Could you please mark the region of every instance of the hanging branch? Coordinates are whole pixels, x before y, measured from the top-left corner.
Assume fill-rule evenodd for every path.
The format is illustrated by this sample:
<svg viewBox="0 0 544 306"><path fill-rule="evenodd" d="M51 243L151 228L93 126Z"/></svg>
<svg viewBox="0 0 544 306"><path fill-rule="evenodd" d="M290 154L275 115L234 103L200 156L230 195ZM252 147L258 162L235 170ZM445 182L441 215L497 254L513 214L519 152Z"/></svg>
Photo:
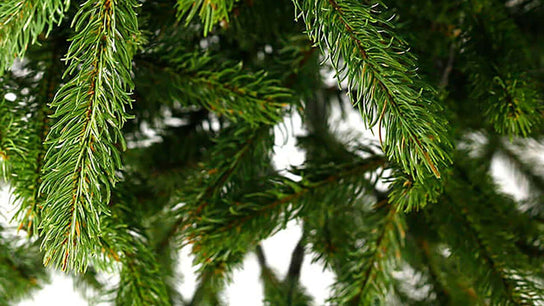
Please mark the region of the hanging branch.
<svg viewBox="0 0 544 306"><path fill-rule="evenodd" d="M132 248L126 247L120 260L123 267L121 271L119 283L116 289L117 292L115 301L117 305L136 305L140 306L153 305L169 305L166 287L160 276L160 271L155 257L149 249L149 245L142 242L135 238L126 241L132 244Z"/></svg>
<svg viewBox="0 0 544 306"><path fill-rule="evenodd" d="M336 70L339 84L347 79L347 88L354 105L358 107L368 127L378 126L380 141L385 154L414 180L436 185L436 181L423 180L431 174L440 179L442 170L450 163L449 153L451 146L446 130L446 120L439 115L442 107L436 103L434 90L420 80L416 72L416 58L409 53L407 44L394 33L390 15L378 4L368 5L352 0L294 0L295 5L304 19L310 39L318 45ZM385 139L382 139L381 130L382 126L386 132Z"/></svg>
<svg viewBox="0 0 544 306"><path fill-rule="evenodd" d="M522 305L518 299L514 294L515 286L511 282L508 275L507 276L508 272L498 263L494 259L491 251L488 247L482 240L475 226L471 221L469 216L465 213L461 214L464 216L467 228L471 230L475 241L481 252L482 259L489 267L493 274L498 277L501 281L506 294L507 300L511 303L515 305Z"/></svg>
<svg viewBox="0 0 544 306"><path fill-rule="evenodd" d="M0 4L0 76L11 66L15 58L20 58L24 56L25 52L30 45L35 43L39 35L45 30L45 36L49 33L55 24L60 23L66 10L69 6L70 0L3 0Z"/></svg>
<svg viewBox="0 0 544 306"><path fill-rule="evenodd" d="M344 199L339 195L323 201L320 207L305 215L304 222L304 232L307 237L307 243L312 246L312 250L315 255L313 261L318 260L334 271L337 277L333 287L334 291L329 302L333 304L348 305L367 305L380 304L390 293L395 281L391 274L400 258L400 254L406 228L402 214L397 212L394 207L390 205L387 199L377 199L372 196L365 197L360 195L351 199ZM372 187L363 194L372 194Z"/></svg>
<svg viewBox="0 0 544 306"><path fill-rule="evenodd" d="M120 128L129 117L124 108L130 104L129 91L132 85L130 76L131 60L139 35L135 11L136 1L93 0L85 2L77 13L74 22L76 34L73 38L66 59L70 64L64 75L74 75L59 91L51 105L56 110L53 116L56 120L48 137L49 149L45 157L44 176L40 191L47 195L44 205L42 227L44 231L43 247L45 251L44 263L59 266L64 270L85 270L87 258L93 254L97 245L96 237L100 231L99 215L108 212L107 204L110 197L110 190L117 180L115 173L121 166L117 142L124 148L124 143Z"/></svg>

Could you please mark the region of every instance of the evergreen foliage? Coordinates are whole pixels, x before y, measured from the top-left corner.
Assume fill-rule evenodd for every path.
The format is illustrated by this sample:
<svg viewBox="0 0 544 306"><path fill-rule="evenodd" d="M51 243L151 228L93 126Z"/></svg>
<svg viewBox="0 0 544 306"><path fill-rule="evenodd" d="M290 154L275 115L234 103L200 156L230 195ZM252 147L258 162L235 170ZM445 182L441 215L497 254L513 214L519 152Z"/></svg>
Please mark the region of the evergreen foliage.
<svg viewBox="0 0 544 306"><path fill-rule="evenodd" d="M39 36L43 33L47 36L55 24L60 22L63 18L64 12L70 4L69 0L24 1L16 0L3 1L0 5L0 24L2 25L0 29L0 75L11 66L15 58L24 56L28 46L35 43Z"/></svg>
<svg viewBox="0 0 544 306"><path fill-rule="evenodd" d="M317 303L301 282L302 264L306 259L319 262L336 275L328 303L334 305L544 305L544 176L541 158L544 120L544 41L541 34L544 6L541 1L458 0L454 1L254 0L7 0L0 3L0 172L11 192L15 226L0 226L0 305L9 305L26 298L48 281L48 268L69 272L79 290L94 289L86 298L121 305L223 305L225 288L250 252L257 254L266 305L312 305ZM293 251L287 274L281 277L270 266L271 254L266 254L260 243L295 220L302 226L302 236ZM301 116L305 134L295 139L306 157L302 164L279 170L274 160L277 138L294 137L283 133L292 116ZM180 249L189 247L198 270L198 284L193 296L183 296L178 290L184 274L178 270ZM528 193L520 200L506 194L492 178L495 162L502 163ZM365 126L377 135L369 138L359 131L341 133L330 118L339 110L343 118L353 112L351 105L357 108ZM104 273L117 274L115 286L108 285L100 278Z"/></svg>
<svg viewBox="0 0 544 306"><path fill-rule="evenodd" d="M34 242L28 242L18 245L13 237L3 235L0 240L0 285L0 304L7 305L11 302L19 301L27 297L29 293L40 288L45 283L48 281L48 276L41 262L41 257L39 254L39 245ZM5 228L0 228L4 232Z"/></svg>
<svg viewBox="0 0 544 306"><path fill-rule="evenodd" d="M113 2L109 0L98 1L87 1L80 7L73 20L75 34L72 38L65 60L69 63L64 76L74 76L59 89L50 105L55 110L51 118L56 121L51 127L46 140L48 150L44 158L43 181L39 191L46 194L41 225L44 229L45 263L51 262L65 270L82 270L86 266L85 261L97 248L79 247L83 245L93 246L100 231L99 214L107 213L111 190L117 179L115 173L121 166L117 145L125 146L120 130L123 124L128 118L125 108L130 102L128 90L131 85L130 69L132 56L139 38L135 9L136 1Z"/></svg>

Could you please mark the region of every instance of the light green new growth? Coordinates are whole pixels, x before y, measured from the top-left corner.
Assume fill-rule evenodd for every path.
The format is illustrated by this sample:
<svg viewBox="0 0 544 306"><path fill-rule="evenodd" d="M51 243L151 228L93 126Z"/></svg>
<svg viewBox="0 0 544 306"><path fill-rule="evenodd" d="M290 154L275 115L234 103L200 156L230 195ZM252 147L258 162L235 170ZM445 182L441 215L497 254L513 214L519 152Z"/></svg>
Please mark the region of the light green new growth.
<svg viewBox="0 0 544 306"><path fill-rule="evenodd" d="M42 245L45 251L44 261L46 265L50 263L65 270L85 270L87 258L92 255L97 244L96 236L100 233L100 215L108 212L110 190L117 180L116 172L121 166L119 150L125 146L120 130L128 117L124 108L130 104L129 91L132 86L130 73L132 56L139 37L135 8L136 1L95 0L85 2L78 11L73 23L76 32L66 56L69 66L64 75L73 77L59 91L51 105L56 111L52 117L57 120L48 136L49 149L46 155L41 191L47 195L43 211L42 227L45 233Z"/></svg>

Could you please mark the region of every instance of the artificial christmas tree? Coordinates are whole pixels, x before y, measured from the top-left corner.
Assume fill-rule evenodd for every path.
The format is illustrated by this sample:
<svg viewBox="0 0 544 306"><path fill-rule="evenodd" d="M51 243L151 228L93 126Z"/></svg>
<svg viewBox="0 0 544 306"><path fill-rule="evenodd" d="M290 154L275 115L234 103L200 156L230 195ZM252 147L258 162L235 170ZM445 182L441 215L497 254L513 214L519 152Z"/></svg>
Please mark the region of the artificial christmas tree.
<svg viewBox="0 0 544 306"><path fill-rule="evenodd" d="M11 228L1 228L0 275L0 302L7 305L26 296L48 279L44 266L69 272L81 287L91 287L119 305L214 305L223 303L221 293L232 274L249 252L256 252L261 268L266 303L273 305L311 305L312 299L299 281L304 257L320 261L337 275L329 303L343 305L408 304L467 305L544 304L542 196L544 176L532 145L543 139L543 43L541 33L544 8L540 0L514 1L482 0L435 1L277 0L85 0L6 0L0 3L0 157L3 178L10 186L18 213L13 217L26 237L14 236ZM274 128L296 112L302 116L306 134L296 141L306 155L304 163L285 171L273 167ZM304 231L284 280L267 266L267 256L258 244L293 220L299 220ZM503 194L491 177L492 159L506 162L527 187L528 194L522 202ZM332 109L340 107L345 114L353 110L344 104L353 104L377 137L338 133L329 120ZM199 284L192 298L179 295L177 267L179 250L190 247L199 275ZM96 279L103 270L119 274L113 290ZM415 275L425 294L414 294L407 284ZM331 86L329 71L338 82ZM413 273L394 273L409 268Z"/></svg>

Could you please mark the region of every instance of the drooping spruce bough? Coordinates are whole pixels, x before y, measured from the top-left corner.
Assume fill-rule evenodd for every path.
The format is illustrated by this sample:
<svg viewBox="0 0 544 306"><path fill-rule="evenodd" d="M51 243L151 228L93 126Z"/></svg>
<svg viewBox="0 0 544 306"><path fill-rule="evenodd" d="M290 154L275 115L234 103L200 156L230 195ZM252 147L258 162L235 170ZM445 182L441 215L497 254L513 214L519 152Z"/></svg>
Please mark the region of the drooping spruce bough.
<svg viewBox="0 0 544 306"><path fill-rule="evenodd" d="M474 305L532 305L544 302L543 281L544 179L542 161L532 155L542 151L544 42L538 32L544 25L544 5L539 1L460 0L456 1L250 0L104 0L70 1L7 0L0 3L0 158L2 177L12 191L16 227L0 226L0 305L23 299L48 280L44 265L71 272L79 288L94 288L97 298L123 305L225 305L222 295L232 273L252 251L257 255L267 305L312 305L312 297L300 281L303 260L317 260L336 274L329 303L342 305L399 304ZM287 275L279 277L259 243L296 219L304 232L293 253ZM274 141L293 114L301 115L306 133L296 143L306 156L304 163L285 170L274 167ZM507 165L528 190L522 201L503 194L491 177L493 161ZM190 247L198 268L199 283L192 297L180 295L179 250ZM344 116L353 110L345 105L356 105L367 128L374 128L375 138L363 137L361 133L340 133L330 118L339 108ZM120 275L114 288L101 282L102 271Z"/></svg>

